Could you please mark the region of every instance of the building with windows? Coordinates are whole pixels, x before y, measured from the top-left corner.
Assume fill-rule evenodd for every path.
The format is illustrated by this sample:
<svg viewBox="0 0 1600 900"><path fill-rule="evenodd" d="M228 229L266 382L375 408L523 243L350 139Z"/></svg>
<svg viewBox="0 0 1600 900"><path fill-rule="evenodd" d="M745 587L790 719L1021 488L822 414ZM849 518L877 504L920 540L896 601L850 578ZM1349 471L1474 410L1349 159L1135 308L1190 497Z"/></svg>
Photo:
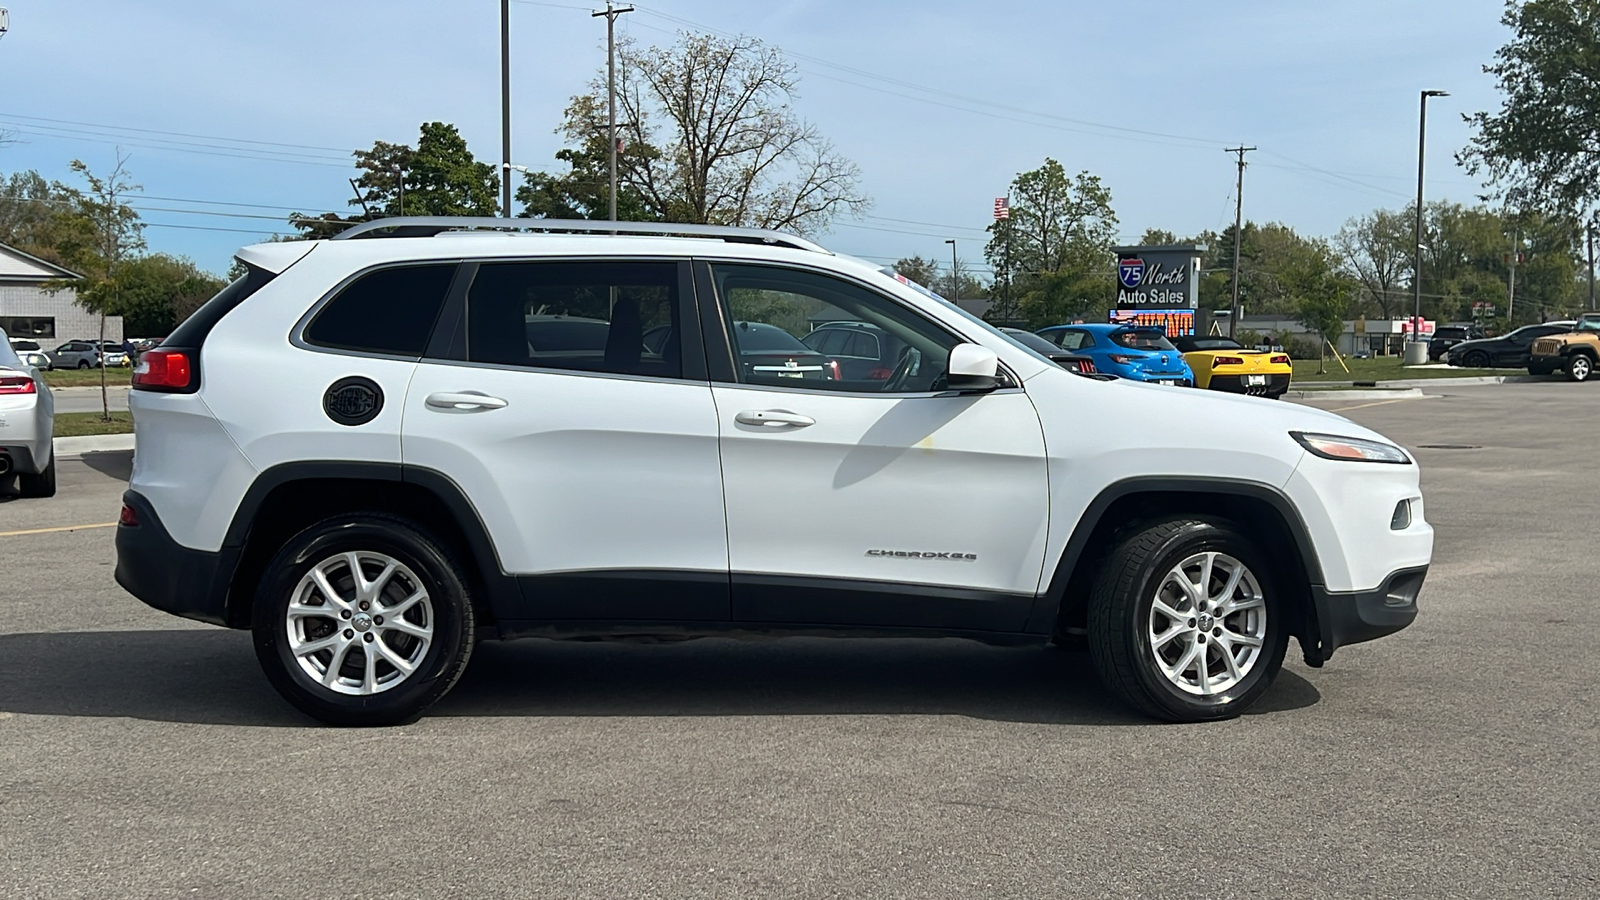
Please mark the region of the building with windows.
<svg viewBox="0 0 1600 900"><path fill-rule="evenodd" d="M10 337L31 339L50 349L71 339L97 340L100 334L100 316L78 305L75 289L68 288L53 292L46 290L46 284L64 279L78 279L80 275L4 244L0 244L0 326ZM109 316L105 324L105 340L120 341L123 337L123 324L120 316Z"/></svg>

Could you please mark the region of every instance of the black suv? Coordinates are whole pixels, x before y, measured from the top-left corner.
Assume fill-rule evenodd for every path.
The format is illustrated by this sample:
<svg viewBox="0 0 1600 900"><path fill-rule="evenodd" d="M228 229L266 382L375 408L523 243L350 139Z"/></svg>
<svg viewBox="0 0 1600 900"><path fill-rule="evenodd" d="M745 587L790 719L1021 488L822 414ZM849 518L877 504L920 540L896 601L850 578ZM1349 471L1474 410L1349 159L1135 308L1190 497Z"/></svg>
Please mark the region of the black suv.
<svg viewBox="0 0 1600 900"><path fill-rule="evenodd" d="M1465 341L1484 338L1485 334L1478 326L1468 323L1439 326L1428 342L1428 352L1430 360L1439 361L1454 346Z"/></svg>

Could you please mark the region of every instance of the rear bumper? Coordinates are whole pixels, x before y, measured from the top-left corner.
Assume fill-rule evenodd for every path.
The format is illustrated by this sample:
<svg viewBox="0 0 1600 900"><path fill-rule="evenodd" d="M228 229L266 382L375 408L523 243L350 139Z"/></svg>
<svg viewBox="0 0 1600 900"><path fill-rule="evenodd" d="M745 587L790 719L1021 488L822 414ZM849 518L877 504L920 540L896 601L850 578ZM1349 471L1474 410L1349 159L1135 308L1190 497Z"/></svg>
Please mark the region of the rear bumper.
<svg viewBox="0 0 1600 900"><path fill-rule="evenodd" d="M1372 640L1392 634L1410 625L1418 615L1417 598L1428 570L1428 565L1394 571L1376 589L1356 592L1330 592L1319 585L1312 585L1311 597L1315 612L1320 648L1304 647L1307 662L1316 665L1328 659L1338 647Z"/></svg>
<svg viewBox="0 0 1600 900"><path fill-rule="evenodd" d="M238 549L225 547L214 553L183 547L172 538L149 501L134 490L124 493L124 503L135 512L139 525L117 525L115 542L117 553L115 580L133 595L153 608L179 616L218 625L229 626L227 599L230 579L237 562Z"/></svg>
<svg viewBox="0 0 1600 900"><path fill-rule="evenodd" d="M1279 396L1288 390L1291 378L1290 374L1267 374L1264 385L1246 385L1244 375L1222 375L1212 374L1207 383L1208 389L1232 393L1260 396Z"/></svg>
<svg viewBox="0 0 1600 900"><path fill-rule="evenodd" d="M0 444L0 456L8 457L9 463L7 473L37 474L41 470L34 459L32 451L28 446L17 444Z"/></svg>

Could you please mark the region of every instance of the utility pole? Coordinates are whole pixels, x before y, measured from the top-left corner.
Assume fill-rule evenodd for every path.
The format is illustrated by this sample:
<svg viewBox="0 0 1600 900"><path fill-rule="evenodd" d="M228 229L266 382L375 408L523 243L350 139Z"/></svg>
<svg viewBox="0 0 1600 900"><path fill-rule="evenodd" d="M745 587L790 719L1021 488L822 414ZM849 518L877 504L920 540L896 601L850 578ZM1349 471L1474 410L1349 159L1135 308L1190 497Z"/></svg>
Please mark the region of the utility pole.
<svg viewBox="0 0 1600 900"><path fill-rule="evenodd" d="M510 81L509 0L501 0L502 102L502 215L509 219L512 215L511 165L510 106Z"/></svg>
<svg viewBox="0 0 1600 900"><path fill-rule="evenodd" d="M1515 327L1513 318L1515 294L1515 278L1516 268L1521 256L1521 248L1520 227L1514 230L1514 241L1509 260L1509 273L1507 319L1508 328Z"/></svg>
<svg viewBox="0 0 1600 900"><path fill-rule="evenodd" d="M954 304L959 305L960 286L958 280L956 239L949 239L944 242L951 246L952 260L951 278L950 280L952 297L949 300Z"/></svg>
<svg viewBox="0 0 1600 900"><path fill-rule="evenodd" d="M1414 299L1414 312L1411 331L1411 341L1415 343L1423 340L1421 332L1422 317L1420 308L1421 300L1420 270L1422 258L1423 195L1427 100L1431 97L1449 96L1448 92L1437 90L1422 90L1420 94L1418 171L1415 217L1415 240L1413 277ZM1425 355L1421 361L1426 362Z"/></svg>
<svg viewBox="0 0 1600 900"><path fill-rule="evenodd" d="M1596 310L1596 305L1594 249L1594 236L1593 221L1592 217L1586 224L1586 230L1589 300L1590 310Z"/></svg>
<svg viewBox="0 0 1600 900"><path fill-rule="evenodd" d="M607 20L608 72L608 108L609 178L609 221L617 222L617 155L615 61L614 27L616 18L620 15L634 11L634 7L614 7L612 0L607 0L607 7L605 11L592 13L592 17L604 16Z"/></svg>
<svg viewBox="0 0 1600 900"><path fill-rule="evenodd" d="M1236 212L1232 273L1232 291L1229 324L1229 339L1235 338L1237 322L1240 314L1239 297L1240 262L1242 225L1242 180L1245 167L1244 154L1258 149L1254 146L1246 147L1241 144L1238 148L1229 148L1224 152L1237 153Z"/></svg>

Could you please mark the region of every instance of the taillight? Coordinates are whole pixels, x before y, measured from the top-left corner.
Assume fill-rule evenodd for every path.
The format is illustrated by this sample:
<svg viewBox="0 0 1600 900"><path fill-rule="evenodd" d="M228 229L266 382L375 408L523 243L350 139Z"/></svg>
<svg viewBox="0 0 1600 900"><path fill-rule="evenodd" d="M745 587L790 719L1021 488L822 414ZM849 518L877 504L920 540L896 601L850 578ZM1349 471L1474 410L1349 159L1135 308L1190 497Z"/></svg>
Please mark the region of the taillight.
<svg viewBox="0 0 1600 900"><path fill-rule="evenodd" d="M1112 361L1121 364L1130 364L1139 361L1140 357L1130 355L1110 354L1109 357Z"/></svg>
<svg viewBox="0 0 1600 900"><path fill-rule="evenodd" d="M1085 359L1078 363L1080 373L1094 373L1096 369L1092 361L1093 360Z"/></svg>
<svg viewBox="0 0 1600 900"><path fill-rule="evenodd" d="M191 387L193 370L187 351L154 349L143 353L133 373L132 383L135 388L162 390L182 390Z"/></svg>
<svg viewBox="0 0 1600 900"><path fill-rule="evenodd" d="M831 380L837 381L842 380L842 376L840 366L837 360L829 360L827 364L827 369Z"/></svg>
<svg viewBox="0 0 1600 900"><path fill-rule="evenodd" d="M1275 355L1270 357L1270 363L1277 365L1288 365L1290 361L1289 357L1285 355Z"/></svg>
<svg viewBox="0 0 1600 900"><path fill-rule="evenodd" d="M37 392L36 385L32 378L24 376L12 376L10 377L0 377L0 395L10 395L33 394Z"/></svg>
<svg viewBox="0 0 1600 900"><path fill-rule="evenodd" d="M1243 365L1244 361L1243 358L1227 356L1217 356L1213 358L1213 368L1220 367L1226 365Z"/></svg>
<svg viewBox="0 0 1600 900"><path fill-rule="evenodd" d="M140 523L137 513L131 506L124 504L119 515L119 524L123 526L132 527L138 527Z"/></svg>

